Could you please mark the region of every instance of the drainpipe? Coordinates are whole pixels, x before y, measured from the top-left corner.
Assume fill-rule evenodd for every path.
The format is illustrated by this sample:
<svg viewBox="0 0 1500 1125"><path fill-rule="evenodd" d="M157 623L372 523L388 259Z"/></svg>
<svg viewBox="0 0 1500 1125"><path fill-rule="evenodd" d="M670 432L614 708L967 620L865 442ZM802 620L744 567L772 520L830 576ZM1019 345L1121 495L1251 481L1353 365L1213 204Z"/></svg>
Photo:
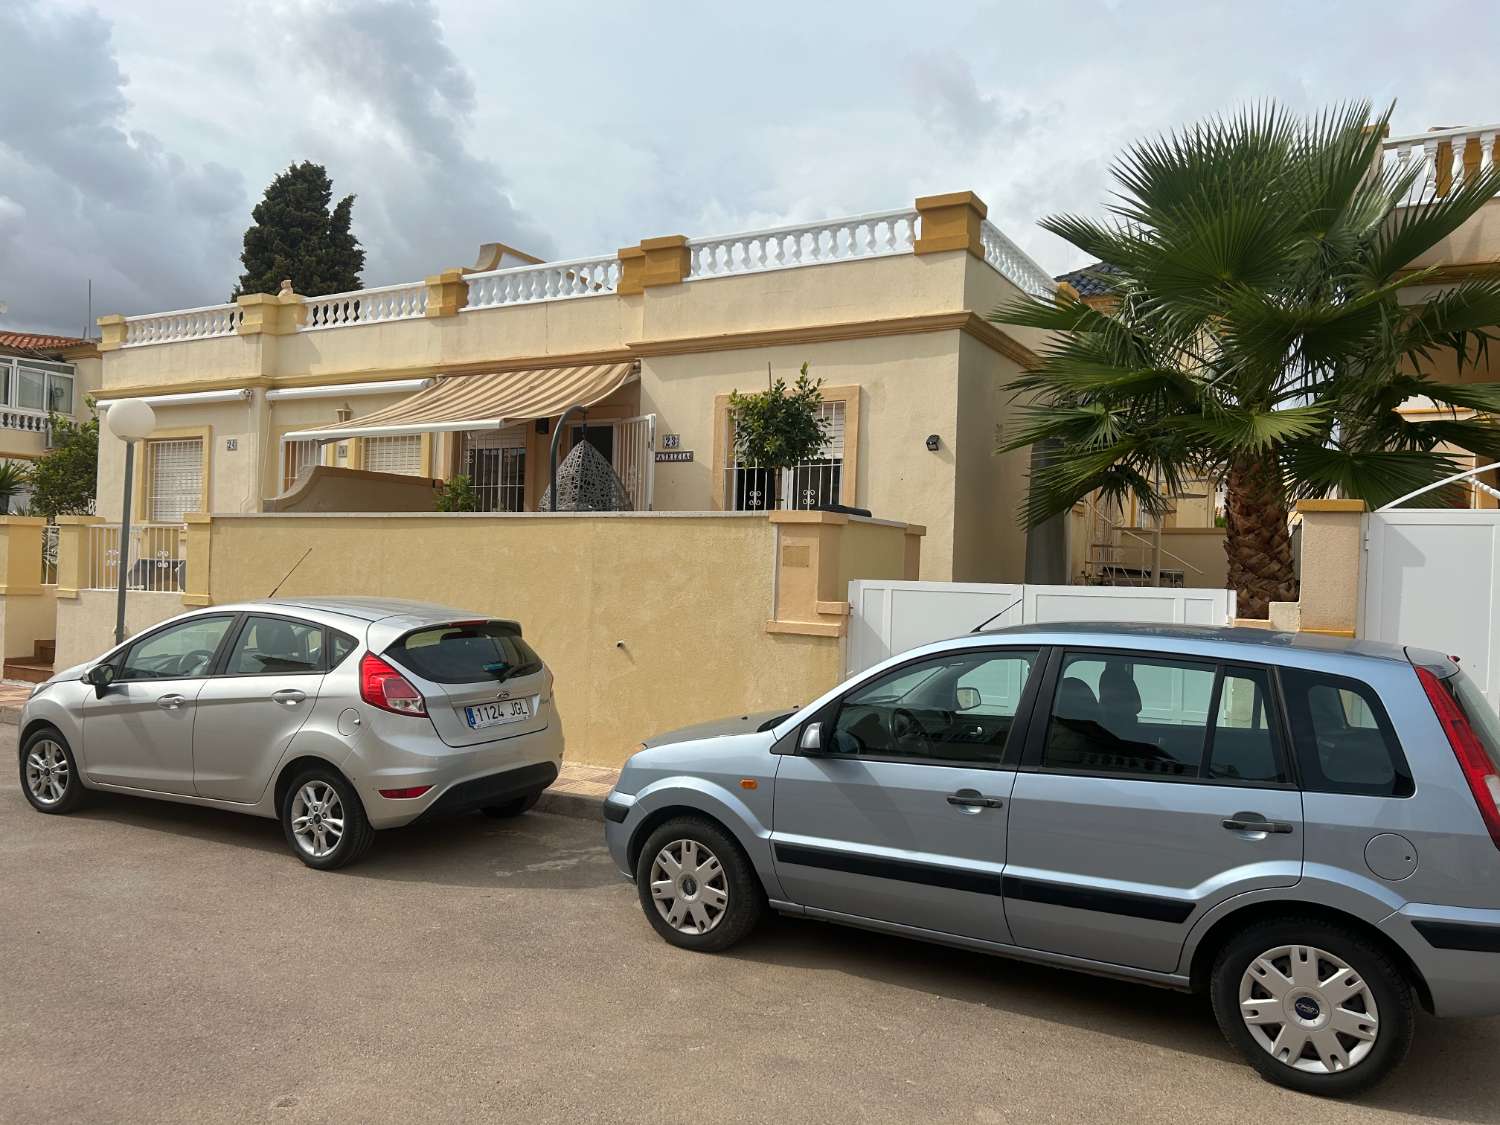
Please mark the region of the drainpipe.
<svg viewBox="0 0 1500 1125"><path fill-rule="evenodd" d="M557 510L557 472L559 444L568 420L576 413L586 422L586 408L580 405L569 406L560 416L551 438L549 453L549 483L550 509L554 514Z"/></svg>

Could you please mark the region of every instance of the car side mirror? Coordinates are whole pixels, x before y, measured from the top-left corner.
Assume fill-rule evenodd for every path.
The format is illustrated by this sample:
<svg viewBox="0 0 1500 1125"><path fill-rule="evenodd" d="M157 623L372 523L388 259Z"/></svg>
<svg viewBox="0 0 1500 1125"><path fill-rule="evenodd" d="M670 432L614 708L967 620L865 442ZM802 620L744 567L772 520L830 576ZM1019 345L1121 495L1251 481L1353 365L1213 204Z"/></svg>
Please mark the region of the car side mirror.
<svg viewBox="0 0 1500 1125"><path fill-rule="evenodd" d="M810 722L803 729L799 741L799 751L803 753L810 753L815 754L821 752L823 737L823 722Z"/></svg>
<svg viewBox="0 0 1500 1125"><path fill-rule="evenodd" d="M958 711L967 711L979 707L982 702L982 696L978 689L973 687L957 687L955 694L956 707Z"/></svg>
<svg viewBox="0 0 1500 1125"><path fill-rule="evenodd" d="M83 677L84 681L94 687L96 691L96 697L102 697L115 679L115 668L109 664L99 664L88 670Z"/></svg>

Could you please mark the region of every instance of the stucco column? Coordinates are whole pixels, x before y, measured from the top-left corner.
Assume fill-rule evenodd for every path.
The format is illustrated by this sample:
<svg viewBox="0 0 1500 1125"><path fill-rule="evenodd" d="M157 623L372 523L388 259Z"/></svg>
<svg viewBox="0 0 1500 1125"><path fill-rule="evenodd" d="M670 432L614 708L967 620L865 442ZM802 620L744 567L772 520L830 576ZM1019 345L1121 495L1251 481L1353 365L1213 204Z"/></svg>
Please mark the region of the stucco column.
<svg viewBox="0 0 1500 1125"><path fill-rule="evenodd" d="M235 331L240 335L264 334L276 336L294 333L306 317L304 298L287 288L277 295L265 294L243 294L235 301L241 311L241 320Z"/></svg>
<svg viewBox="0 0 1500 1125"><path fill-rule="evenodd" d="M791 510L771 512L768 518L776 534L776 589L774 619L766 624L767 632L836 637L842 636L846 628L848 609L846 595L837 589L840 566L841 533L849 521L849 516L839 513Z"/></svg>
<svg viewBox="0 0 1500 1125"><path fill-rule="evenodd" d="M186 606L206 606L211 604L210 585L212 517L203 513L189 513L184 516L187 542L184 554L186 565L182 602Z"/></svg>
<svg viewBox="0 0 1500 1125"><path fill-rule="evenodd" d="M454 316L467 305L468 287L463 269L450 269L426 278L427 298L425 317L432 318Z"/></svg>
<svg viewBox="0 0 1500 1125"><path fill-rule="evenodd" d="M1366 506L1363 500L1301 500L1294 509L1301 517L1300 631L1348 637L1355 636L1363 567L1363 528Z"/></svg>
<svg viewBox="0 0 1500 1125"><path fill-rule="evenodd" d="M4 516L0 518L0 594L7 596L34 596L41 594L41 560L43 529L47 521L38 517Z"/></svg>
<svg viewBox="0 0 1500 1125"><path fill-rule="evenodd" d="M57 579L57 598L77 598L79 591L88 587L91 564L89 526L104 523L102 517L87 515L64 515L57 517L59 536Z"/></svg>
<svg viewBox="0 0 1500 1125"><path fill-rule="evenodd" d="M685 235L672 235L642 240L638 246L622 248L617 252L621 265L621 273L616 292L623 295L641 293L646 288L681 283L688 277L691 265L691 256Z"/></svg>
<svg viewBox="0 0 1500 1125"><path fill-rule="evenodd" d="M981 259L985 257L981 237L981 225L987 214L987 205L974 192L965 191L917 198L914 204L921 217L921 235L914 244L914 252L919 255L954 250L964 250Z"/></svg>
<svg viewBox="0 0 1500 1125"><path fill-rule="evenodd" d="M97 318L97 323L100 329L101 337L97 345L100 352L116 350L123 346L125 336L126 318L119 314L110 314Z"/></svg>

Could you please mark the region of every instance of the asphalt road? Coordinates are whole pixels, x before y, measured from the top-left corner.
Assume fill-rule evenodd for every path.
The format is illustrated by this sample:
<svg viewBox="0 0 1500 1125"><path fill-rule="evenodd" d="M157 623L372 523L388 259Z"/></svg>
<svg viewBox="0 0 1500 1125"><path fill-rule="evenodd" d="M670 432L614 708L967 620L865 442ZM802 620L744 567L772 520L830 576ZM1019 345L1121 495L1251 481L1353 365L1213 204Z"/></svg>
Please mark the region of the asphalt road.
<svg viewBox="0 0 1500 1125"><path fill-rule="evenodd" d="M346 873L316 874L287 854L276 823L155 802L105 796L71 818L38 816L25 804L11 763L0 780L0 1121L360 1121L491 1120L524 1122L1051 1122L1500 1121L1500 1020L1422 1021L1412 1055L1398 1076L1358 1103L1322 1103L1267 1086L1229 1052L1204 1005L1192 998L802 921L774 920L733 953L710 958L664 945L641 918L633 890L613 872L596 823L541 814L502 824L475 817L381 836L366 860ZM15 763L14 727L2 730L3 761Z"/></svg>

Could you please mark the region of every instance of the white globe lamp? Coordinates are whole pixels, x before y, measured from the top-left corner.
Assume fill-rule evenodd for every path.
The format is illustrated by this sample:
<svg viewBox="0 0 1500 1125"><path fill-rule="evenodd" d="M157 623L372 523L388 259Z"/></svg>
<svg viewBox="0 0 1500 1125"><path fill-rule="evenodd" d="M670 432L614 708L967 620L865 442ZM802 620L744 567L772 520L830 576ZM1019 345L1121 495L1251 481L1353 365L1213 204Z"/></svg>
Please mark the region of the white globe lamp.
<svg viewBox="0 0 1500 1125"><path fill-rule="evenodd" d="M145 439L155 430L155 415L150 405L143 401L126 399L112 404L106 413L106 426L115 437L127 442Z"/></svg>
<svg viewBox="0 0 1500 1125"><path fill-rule="evenodd" d="M117 618L115 636L117 645L125 640L126 593L129 585L130 561L130 531L135 442L148 438L155 428L155 415L150 405L143 401L127 399L112 403L106 415L106 426L113 435L125 443L125 458L122 507L117 576Z"/></svg>

